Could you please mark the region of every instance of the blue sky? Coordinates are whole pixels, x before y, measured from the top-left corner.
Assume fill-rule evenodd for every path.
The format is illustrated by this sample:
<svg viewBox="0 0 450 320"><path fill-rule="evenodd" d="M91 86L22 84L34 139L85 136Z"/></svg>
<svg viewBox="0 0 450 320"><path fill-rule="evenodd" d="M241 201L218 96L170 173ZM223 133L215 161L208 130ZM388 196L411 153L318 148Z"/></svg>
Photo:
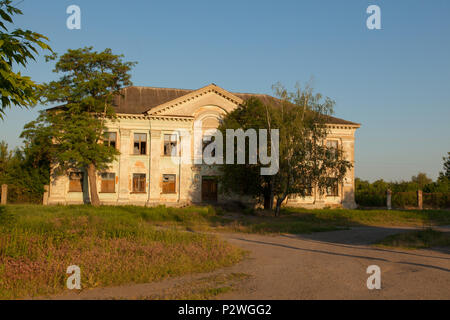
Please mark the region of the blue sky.
<svg viewBox="0 0 450 320"><path fill-rule="evenodd" d="M63 54L67 49L93 45L97 51L109 47L116 53L123 53L126 60L139 62L131 74L134 85L185 88L195 89L213 82L230 91L262 93L271 94L271 85L279 81L291 89L297 80L303 83L312 78L315 89L336 101L335 116L363 124L356 134L356 176L371 180L382 178L386 180L408 179L419 171L425 172L435 179L442 167L442 158L450 149L450 0L423 1L307 0L288 1L282 0L175 1L63 0L16 0L25 15L15 18L16 25L42 33L49 36L53 50ZM13 147L22 144L18 137L24 125L35 118L42 105L30 110L7 110L6 119L0 123L0 139L6 140ZM23 72L39 82L55 79L51 66L41 56ZM72 4L80 5L83 24L81 30L66 29L66 8ZM376 3L381 9L382 30L368 30L366 26L366 7Z"/></svg>

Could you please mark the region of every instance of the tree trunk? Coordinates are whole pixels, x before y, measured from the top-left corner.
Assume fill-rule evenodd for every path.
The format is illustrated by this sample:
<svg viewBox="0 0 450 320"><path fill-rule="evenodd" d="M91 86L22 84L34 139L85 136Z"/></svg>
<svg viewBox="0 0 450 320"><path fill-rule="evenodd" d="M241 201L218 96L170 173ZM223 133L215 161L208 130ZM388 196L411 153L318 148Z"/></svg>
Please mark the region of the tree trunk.
<svg viewBox="0 0 450 320"><path fill-rule="evenodd" d="M286 198L287 197L287 193L286 193L281 197L277 198L275 210L275 216L277 216L277 218L280 214L281 206L283 202Z"/></svg>
<svg viewBox="0 0 450 320"><path fill-rule="evenodd" d="M269 210L271 209L270 206L270 198L269 194L264 194L264 208L265 210Z"/></svg>
<svg viewBox="0 0 450 320"><path fill-rule="evenodd" d="M278 198L276 202L275 215L277 218L280 214L281 205L284 199Z"/></svg>
<svg viewBox="0 0 450 320"><path fill-rule="evenodd" d="M89 164L88 168L87 169L89 185L90 197L91 205L95 206L99 206L100 202L97 191L96 176L96 169L94 164Z"/></svg>
<svg viewBox="0 0 450 320"><path fill-rule="evenodd" d="M264 196L264 209L267 210L272 210L273 208L273 204L271 183L269 181L269 185L267 189L266 187L264 190L263 198Z"/></svg>
<svg viewBox="0 0 450 320"><path fill-rule="evenodd" d="M269 207L271 211L273 208L273 197L274 199L273 190L273 185L272 178L274 177L270 177L269 186Z"/></svg>

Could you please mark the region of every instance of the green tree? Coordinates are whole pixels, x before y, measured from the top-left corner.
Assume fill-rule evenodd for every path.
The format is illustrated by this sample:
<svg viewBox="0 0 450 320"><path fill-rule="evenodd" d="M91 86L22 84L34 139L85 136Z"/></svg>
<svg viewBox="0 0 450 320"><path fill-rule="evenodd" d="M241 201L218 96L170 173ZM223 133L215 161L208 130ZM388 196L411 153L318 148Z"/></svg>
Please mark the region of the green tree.
<svg viewBox="0 0 450 320"><path fill-rule="evenodd" d="M432 179L427 177L426 173L419 172L417 176L412 176L411 181L412 182L417 184L418 189L423 190L424 187L428 184L432 183Z"/></svg>
<svg viewBox="0 0 450 320"><path fill-rule="evenodd" d="M54 72L61 74L59 80L44 84L42 92L44 104L59 103L63 106L44 111L37 120L28 126L27 133L35 135L37 131L43 136L50 136L53 142L53 146L51 150L52 172L55 175L65 174L72 169L82 169L88 176L90 199L91 204L96 206L100 204L97 191L96 182L97 170L106 169L119 153L115 148L107 146L102 143L106 120L114 121L115 115L112 103L113 97L120 93L121 88L132 84L130 78L130 70L135 63L122 61L123 55L115 55L109 48L101 52L93 51L92 46L69 51L59 58L55 65ZM57 60L58 56L55 54L47 58L51 60Z"/></svg>
<svg viewBox="0 0 450 320"><path fill-rule="evenodd" d="M50 161L45 147L52 144L50 140L45 141L40 137L25 137L25 146L11 151L5 142L0 142L0 184L4 183L8 184L8 196L9 202L29 202L40 203L42 200L42 195L44 191L44 185L49 184Z"/></svg>
<svg viewBox="0 0 450 320"><path fill-rule="evenodd" d="M285 199L290 195L306 196L312 189L324 193L326 189L342 182L347 171L351 166L350 162L344 159L342 149L336 149L327 145L326 140L329 130L326 124L328 117L333 111L334 102L328 98L324 98L319 94L313 94L313 90L308 87L303 89L297 84L295 92L288 92L281 84L277 84L273 87L278 99L273 99L273 103L265 104L256 98L248 100L245 104L226 116L219 129L223 131L229 128L234 129L239 128L270 129L279 129L279 170L275 175L258 177L260 173L261 164L239 164L222 166L222 173L221 180L226 192L232 190L259 198L264 197L265 208L272 208L275 200L275 215L279 215L281 206Z"/></svg>
<svg viewBox="0 0 450 320"><path fill-rule="evenodd" d="M448 152L447 157L443 157L444 164L443 165L443 172L440 172L440 178L442 179L447 178L445 179L450 180L450 152Z"/></svg>
<svg viewBox="0 0 450 320"><path fill-rule="evenodd" d="M0 184L5 182L5 176L6 178L8 164L11 157L11 153L8 149L8 145L4 140L0 141Z"/></svg>
<svg viewBox="0 0 450 320"><path fill-rule="evenodd" d="M11 5L12 0L0 0L0 95L1 99L0 110L0 119L3 119L5 109L15 105L25 107L33 106L38 100L38 96L35 92L41 87L28 77L23 75L19 72L13 72L14 65L26 66L30 60L35 60L35 56L38 52L38 48L51 51L51 47L44 41L48 40L44 35L28 30L23 30L19 28L11 32L8 31L7 24L13 24L13 15L22 14L21 10Z"/></svg>

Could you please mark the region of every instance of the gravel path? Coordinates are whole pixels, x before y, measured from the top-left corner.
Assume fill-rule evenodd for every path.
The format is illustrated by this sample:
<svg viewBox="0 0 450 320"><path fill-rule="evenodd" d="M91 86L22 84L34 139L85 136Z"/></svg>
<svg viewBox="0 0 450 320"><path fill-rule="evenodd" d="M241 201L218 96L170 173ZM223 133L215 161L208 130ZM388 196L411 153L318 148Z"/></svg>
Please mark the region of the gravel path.
<svg viewBox="0 0 450 320"><path fill-rule="evenodd" d="M450 250L443 248L435 248L431 250L407 250L376 248L370 244L389 235L410 230L405 228L359 227L350 230L316 233L309 235L280 235L274 236L247 234L220 234L224 239L250 252L249 257L242 262L232 267L222 269L212 273L187 276L155 283L89 290L79 294L71 293L67 295L54 297L60 299L79 299L136 298L150 296L163 291L212 275L236 273L246 273L252 277L240 282L233 291L218 296L219 299L450 299ZM369 290L366 285L367 277L366 270L369 265L378 265L381 269L381 290ZM440 230L449 231L445 227Z"/></svg>

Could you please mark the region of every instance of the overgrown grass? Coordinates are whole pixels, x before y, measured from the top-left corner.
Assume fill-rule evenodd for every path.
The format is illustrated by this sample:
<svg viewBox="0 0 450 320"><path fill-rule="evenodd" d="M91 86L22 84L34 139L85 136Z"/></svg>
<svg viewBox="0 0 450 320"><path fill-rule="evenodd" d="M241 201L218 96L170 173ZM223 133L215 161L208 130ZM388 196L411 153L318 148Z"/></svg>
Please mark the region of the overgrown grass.
<svg viewBox="0 0 450 320"><path fill-rule="evenodd" d="M386 210L352 210L336 209L312 210L284 208L280 217L275 217L256 211L255 215L244 215L234 212L226 212L210 207L169 208L165 207L148 208L131 206L104 206L96 208L89 206L64 206L11 205L0 208L0 298L13 298L58 293L64 290L67 277L66 270L69 265L77 265L81 268L83 289L130 283L143 283L194 272L204 272L235 263L242 258L242 251L210 235L185 231L268 233L306 233L335 230L360 225L389 226L419 226L450 224L450 211L434 210L412 211Z"/></svg>
<svg viewBox="0 0 450 320"><path fill-rule="evenodd" d="M426 229L424 230L419 230L393 235L389 236L377 243L377 245L391 247L399 247L413 249L436 247L450 247L450 232L442 232L431 229Z"/></svg>
<svg viewBox="0 0 450 320"><path fill-rule="evenodd" d="M19 298L59 293L64 290L67 277L66 270L69 265L78 265L81 269L81 281L83 289L133 283L143 283L194 272L204 272L235 263L242 258L242 251L210 235L182 232L173 228L156 228L153 221L193 221L212 214L208 208L190 208L172 211L160 208L150 209L131 207L105 207L95 208L88 206L58 206L48 207L26 205L1 207L0 212L0 299ZM152 223L148 222L151 215Z"/></svg>

